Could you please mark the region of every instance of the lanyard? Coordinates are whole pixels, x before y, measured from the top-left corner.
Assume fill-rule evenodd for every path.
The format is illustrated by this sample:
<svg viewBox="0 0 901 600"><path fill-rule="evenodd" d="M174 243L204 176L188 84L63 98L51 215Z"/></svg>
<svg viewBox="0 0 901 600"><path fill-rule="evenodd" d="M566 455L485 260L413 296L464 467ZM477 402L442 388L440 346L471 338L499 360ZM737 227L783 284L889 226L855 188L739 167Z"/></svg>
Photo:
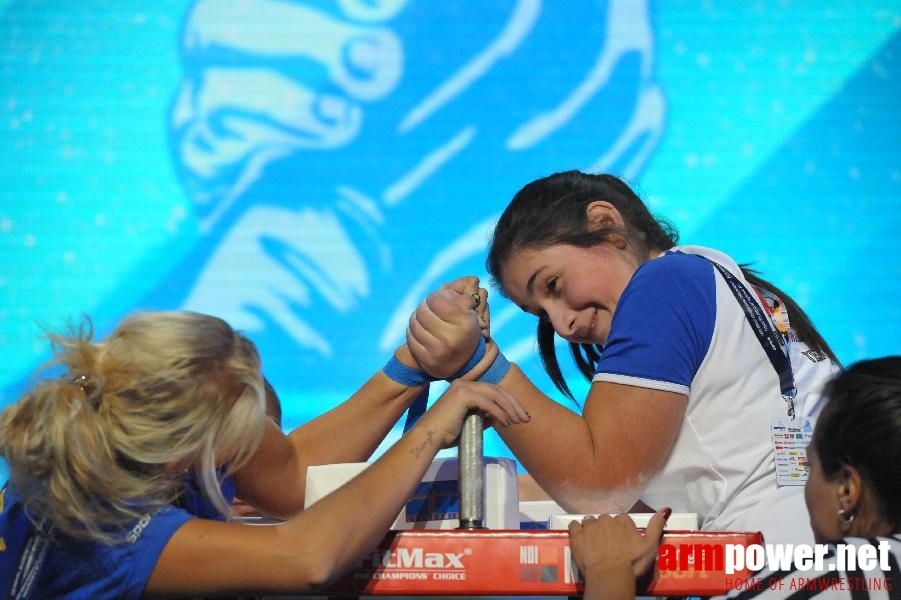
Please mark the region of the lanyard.
<svg viewBox="0 0 901 600"><path fill-rule="evenodd" d="M780 335L769 317L763 310L749 291L730 271L715 261L710 261L721 274L740 305L744 311L748 322L779 377L780 387L783 398L787 404L787 413L790 418L795 416L794 399L797 391L794 382L790 360L782 347Z"/></svg>

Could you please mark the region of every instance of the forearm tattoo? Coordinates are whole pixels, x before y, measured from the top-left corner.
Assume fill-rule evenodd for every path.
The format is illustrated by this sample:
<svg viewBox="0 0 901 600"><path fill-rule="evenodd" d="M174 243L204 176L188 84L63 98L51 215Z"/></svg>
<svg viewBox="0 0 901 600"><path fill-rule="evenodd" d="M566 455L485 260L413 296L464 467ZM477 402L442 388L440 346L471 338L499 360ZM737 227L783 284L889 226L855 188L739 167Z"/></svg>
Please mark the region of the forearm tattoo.
<svg viewBox="0 0 901 600"><path fill-rule="evenodd" d="M424 441L417 447L410 451L418 458L426 447L432 445L432 439L434 434L434 430L428 430L425 435Z"/></svg>

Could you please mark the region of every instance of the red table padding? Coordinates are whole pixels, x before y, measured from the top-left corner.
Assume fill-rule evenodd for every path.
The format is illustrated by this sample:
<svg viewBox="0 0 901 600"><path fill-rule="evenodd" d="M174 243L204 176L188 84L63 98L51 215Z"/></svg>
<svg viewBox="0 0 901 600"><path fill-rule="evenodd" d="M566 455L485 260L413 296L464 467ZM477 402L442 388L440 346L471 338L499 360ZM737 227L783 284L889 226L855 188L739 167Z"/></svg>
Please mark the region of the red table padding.
<svg viewBox="0 0 901 600"><path fill-rule="evenodd" d="M567 530L415 530L393 532L357 567L326 591L330 595L554 595L573 596L582 594L582 580L571 558L569 534ZM640 593L654 596L687 595L707 596L723 594L751 575L746 569L727 575L721 559L728 544L746 546L763 542L760 532L721 532L673 531L665 533L661 545L670 557L677 557L666 570L657 569L651 581L639 583Z"/></svg>

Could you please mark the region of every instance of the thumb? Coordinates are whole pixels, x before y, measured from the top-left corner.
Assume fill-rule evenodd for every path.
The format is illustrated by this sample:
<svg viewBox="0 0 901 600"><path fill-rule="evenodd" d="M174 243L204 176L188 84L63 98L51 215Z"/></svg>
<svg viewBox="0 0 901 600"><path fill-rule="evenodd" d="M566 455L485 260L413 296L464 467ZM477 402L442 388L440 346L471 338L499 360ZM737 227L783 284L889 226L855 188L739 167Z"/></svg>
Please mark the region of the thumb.
<svg viewBox="0 0 901 600"><path fill-rule="evenodd" d="M656 512L651 518L645 531L644 540L644 549L640 555L633 563L633 571L636 576L640 576L653 567L657 552L662 540L666 522L673 511L669 508L665 508Z"/></svg>
<svg viewBox="0 0 901 600"><path fill-rule="evenodd" d="M666 523L672 512L671 508L665 507L654 514L649 521L646 531L646 535L656 543L661 541Z"/></svg>

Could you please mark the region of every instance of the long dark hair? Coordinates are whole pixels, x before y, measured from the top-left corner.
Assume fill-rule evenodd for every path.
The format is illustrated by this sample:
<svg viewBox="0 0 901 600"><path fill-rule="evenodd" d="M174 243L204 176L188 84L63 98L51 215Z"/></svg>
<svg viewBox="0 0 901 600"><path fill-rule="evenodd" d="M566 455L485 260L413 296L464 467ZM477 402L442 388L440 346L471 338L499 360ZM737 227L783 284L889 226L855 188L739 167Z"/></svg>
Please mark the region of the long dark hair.
<svg viewBox="0 0 901 600"><path fill-rule="evenodd" d="M513 252L523 248L538 248L564 244L580 247L591 247L606 241L614 234L626 237L643 257L652 249L665 251L678 244L679 234L673 225L653 215L641 199L622 179L608 174L590 174L572 170L551 175L529 183L518 192L499 218L493 233L487 259L487 269L494 286L501 290L502 268ZM763 279L746 265L741 266L748 283L780 297L785 305L795 334L813 350L824 354L838 364L837 357L796 302L775 286ZM550 321L544 316L538 318L537 337L539 353L544 368L557 388L569 398L575 400L562 372L556 355L554 330ZM596 200L605 200L615 207L624 220L625 230L611 226L597 229L589 228L585 206ZM570 353L579 371L589 380L594 374L602 348L593 344L569 343Z"/></svg>
<svg viewBox="0 0 901 600"><path fill-rule="evenodd" d="M901 356L890 356L855 363L834 377L825 387L824 393L828 400L817 421L813 440L824 474L828 478L835 476L843 465L850 465L858 470L868 486L876 494L880 516L891 523L897 529L901 524Z"/></svg>

